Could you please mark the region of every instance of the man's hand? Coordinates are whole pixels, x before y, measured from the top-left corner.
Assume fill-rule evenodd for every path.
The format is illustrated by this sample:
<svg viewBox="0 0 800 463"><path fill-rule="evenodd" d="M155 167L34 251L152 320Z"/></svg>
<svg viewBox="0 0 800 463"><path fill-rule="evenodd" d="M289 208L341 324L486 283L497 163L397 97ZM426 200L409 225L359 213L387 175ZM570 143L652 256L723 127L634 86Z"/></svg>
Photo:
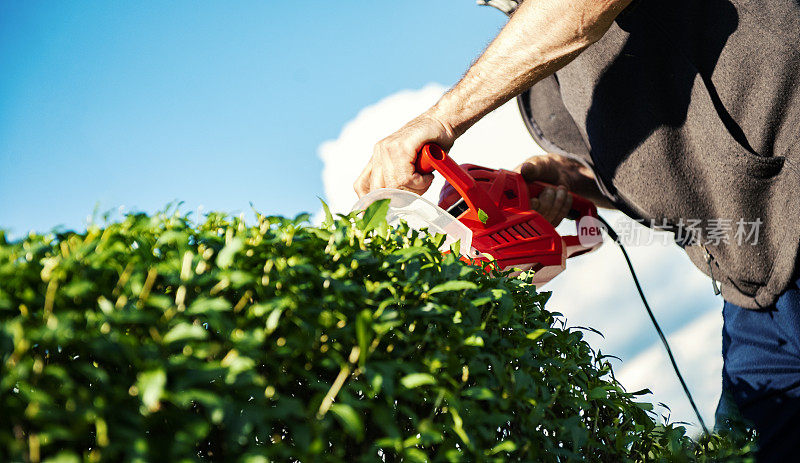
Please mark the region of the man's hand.
<svg viewBox="0 0 800 463"><path fill-rule="evenodd" d="M576 166L560 156L552 154L533 156L514 170L520 172L527 182L541 181L556 186L556 188L545 188L537 197L530 200L531 208L539 213L555 227L569 214L572 203L572 196L568 193L572 188L572 180L575 174Z"/></svg>
<svg viewBox="0 0 800 463"><path fill-rule="evenodd" d="M614 205L603 195L598 186L593 173L588 167L572 159L556 154L551 153L531 157L514 170L521 173L526 182L540 181L558 187L545 189L538 197L531 199L531 208L537 211L556 227L566 216L571 208L572 198L567 192L576 194L593 202L596 206L610 209L614 209Z"/></svg>
<svg viewBox="0 0 800 463"><path fill-rule="evenodd" d="M421 195L429 188L433 178L432 174L423 175L415 171L415 163L417 154L426 143L436 143L446 150L450 149L456 138L452 129L429 111L411 121L395 133L377 143L371 159L354 184L354 188L359 197L373 190L381 188L399 188L408 190Z"/></svg>

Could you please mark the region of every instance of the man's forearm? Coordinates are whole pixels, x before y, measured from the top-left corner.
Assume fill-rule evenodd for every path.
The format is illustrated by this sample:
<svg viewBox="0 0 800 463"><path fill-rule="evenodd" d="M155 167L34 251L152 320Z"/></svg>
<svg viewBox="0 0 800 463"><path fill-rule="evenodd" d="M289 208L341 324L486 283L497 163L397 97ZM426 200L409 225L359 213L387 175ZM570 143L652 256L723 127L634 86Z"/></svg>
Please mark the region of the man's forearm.
<svg viewBox="0 0 800 463"><path fill-rule="evenodd" d="M457 85L446 94L431 110L431 115L453 132L458 137L481 118L507 101L530 87L541 79L553 73L568 63L587 47L599 39L608 29L618 14L629 4L631 0L527 0L519 8L500 33Z"/></svg>

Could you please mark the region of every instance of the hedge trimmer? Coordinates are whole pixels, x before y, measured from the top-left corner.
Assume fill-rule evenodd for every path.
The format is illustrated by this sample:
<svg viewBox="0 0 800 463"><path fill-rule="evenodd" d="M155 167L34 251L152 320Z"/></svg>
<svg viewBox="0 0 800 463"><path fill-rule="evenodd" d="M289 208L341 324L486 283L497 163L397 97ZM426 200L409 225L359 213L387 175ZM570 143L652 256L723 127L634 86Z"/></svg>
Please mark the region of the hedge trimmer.
<svg viewBox="0 0 800 463"><path fill-rule="evenodd" d="M441 192L439 204L434 204L412 192L396 189L378 189L364 196L354 205L354 210L362 210L376 201L389 199L387 220L392 226L403 220L412 228L445 235L446 239L440 249L446 253L457 244L462 260L470 262L495 262L504 270L534 271L533 282L539 285L546 283L565 269L566 259L593 251L602 244L602 229L620 246L646 310L667 353L674 370L704 432L709 432L680 372L669 345L645 297L628 255L614 231L604 219L598 215L595 205L586 199L572 193L572 208L567 217L576 222L577 235L561 236L545 218L530 207L530 199L537 197L548 185L541 182L526 182L521 174L505 170L498 170L469 164L457 165L440 146L428 144L423 147L416 161L416 172L427 174L437 170L447 182Z"/></svg>
<svg viewBox="0 0 800 463"><path fill-rule="evenodd" d="M534 282L542 285L566 269L566 258L577 256L597 249L602 242L596 207L589 201L572 193L572 209L567 217L576 221L577 235L561 236L545 218L530 207L530 199L538 196L547 185L541 182L527 183L519 173L505 170L497 170L469 164L458 165L438 145L428 144L423 147L417 160L417 171L424 174L438 171L446 180L438 206L411 192L397 189L378 189L366 195L354 206L354 210L362 210L375 201L389 199L387 218L391 225L403 219L413 228L446 235L442 250L448 252L452 244L457 243L463 260L470 261L494 261L503 269L532 270Z"/></svg>

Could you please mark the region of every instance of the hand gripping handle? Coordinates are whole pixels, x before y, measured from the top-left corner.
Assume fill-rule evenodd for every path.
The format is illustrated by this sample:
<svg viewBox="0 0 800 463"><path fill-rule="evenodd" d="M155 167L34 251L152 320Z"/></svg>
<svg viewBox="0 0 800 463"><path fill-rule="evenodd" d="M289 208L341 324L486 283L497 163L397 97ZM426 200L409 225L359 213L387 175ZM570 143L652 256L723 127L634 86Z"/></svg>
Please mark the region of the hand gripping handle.
<svg viewBox="0 0 800 463"><path fill-rule="evenodd" d="M597 217L596 206L590 201L580 196L570 192L567 193L572 197L572 203L571 208L567 216L568 219L578 221L583 217L588 216L593 217ZM529 196L532 198L538 197L543 192L545 188L557 189L557 186L538 181L528 182Z"/></svg>
<svg viewBox="0 0 800 463"><path fill-rule="evenodd" d="M587 233L599 233L599 221L597 220L580 223L584 217L590 217L596 219L598 218L596 206L590 201L580 196L570 192L572 199L572 204L569 212L567 218L575 221L577 234L583 234L583 238L577 235L570 235L562 237L567 248L568 258L585 253L595 249L602 243L602 239L593 240ZM546 188L556 188L555 186L543 182L535 181L528 183L529 195L532 198L538 197L541 192ZM584 229L580 230L583 224ZM597 229L590 228L595 226Z"/></svg>
<svg viewBox="0 0 800 463"><path fill-rule="evenodd" d="M463 168L453 161L441 147L435 144L425 144L418 155L415 165L417 173L428 174L437 171L452 185L469 206L471 213L477 218L479 209L483 211L488 218L485 225L491 226L503 220L505 215L490 199L485 189L474 180Z"/></svg>

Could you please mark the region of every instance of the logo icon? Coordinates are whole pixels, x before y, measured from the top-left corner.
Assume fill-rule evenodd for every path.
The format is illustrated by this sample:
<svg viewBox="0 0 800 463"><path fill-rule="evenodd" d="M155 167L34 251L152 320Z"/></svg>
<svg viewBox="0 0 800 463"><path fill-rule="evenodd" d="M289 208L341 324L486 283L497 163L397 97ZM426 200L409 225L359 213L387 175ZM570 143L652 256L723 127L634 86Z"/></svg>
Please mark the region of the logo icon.
<svg viewBox="0 0 800 463"><path fill-rule="evenodd" d="M592 247L603 241L602 232L604 228L600 221L590 216L584 216L579 221L577 225L579 242L583 246L588 247Z"/></svg>

